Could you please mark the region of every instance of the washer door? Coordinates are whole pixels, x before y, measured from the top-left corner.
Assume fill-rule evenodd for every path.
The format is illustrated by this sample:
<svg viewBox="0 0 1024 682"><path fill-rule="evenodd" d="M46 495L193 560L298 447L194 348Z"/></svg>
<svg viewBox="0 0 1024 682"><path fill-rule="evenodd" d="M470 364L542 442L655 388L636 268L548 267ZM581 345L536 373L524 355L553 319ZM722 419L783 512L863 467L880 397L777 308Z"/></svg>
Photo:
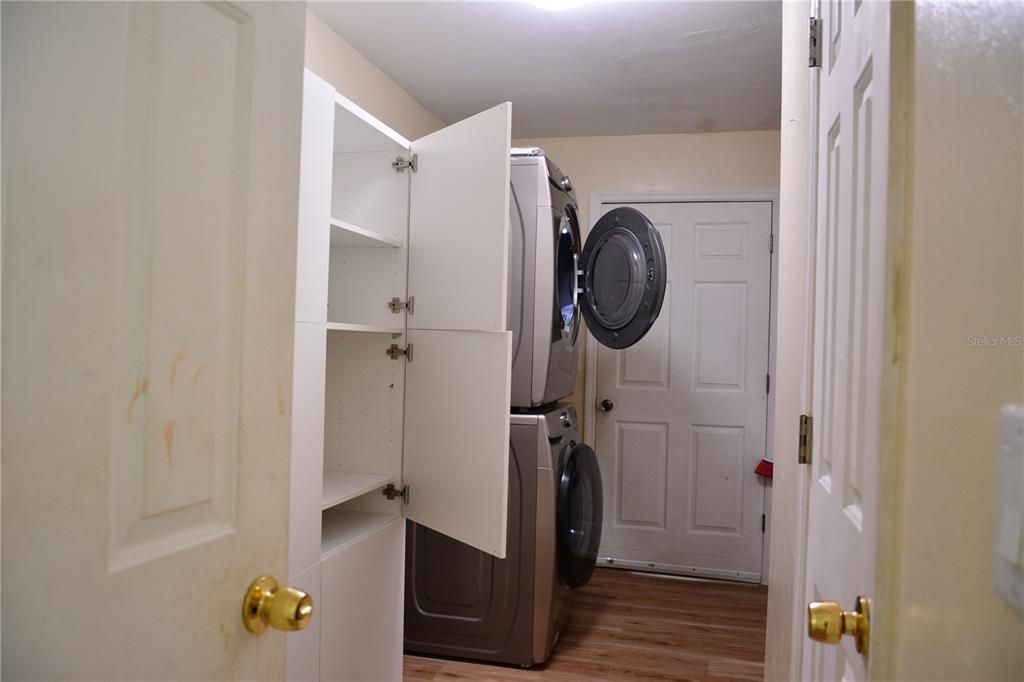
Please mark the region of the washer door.
<svg viewBox="0 0 1024 682"><path fill-rule="evenodd" d="M660 314L666 288L667 270L664 249L660 235L648 219L639 211L630 207L618 207L605 214L595 225L587 239L581 256L580 305L589 330L600 343L614 349L626 348L638 342L647 332Z"/></svg>
<svg viewBox="0 0 1024 682"><path fill-rule="evenodd" d="M557 553L559 573L566 584L573 588L583 587L589 581L597 559L602 529L602 483L597 459L593 450L585 444L576 444L570 452L562 468L559 484L556 513Z"/></svg>

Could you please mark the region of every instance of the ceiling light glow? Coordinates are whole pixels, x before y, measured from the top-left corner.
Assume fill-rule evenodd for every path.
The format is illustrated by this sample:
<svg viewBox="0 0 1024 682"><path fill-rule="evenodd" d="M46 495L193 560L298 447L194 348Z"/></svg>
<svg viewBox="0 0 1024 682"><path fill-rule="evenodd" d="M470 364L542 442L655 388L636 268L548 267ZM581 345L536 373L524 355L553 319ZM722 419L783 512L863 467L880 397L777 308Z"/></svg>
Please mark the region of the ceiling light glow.
<svg viewBox="0 0 1024 682"><path fill-rule="evenodd" d="M532 4L540 8L551 11L561 11L578 7L584 4L587 0L530 0Z"/></svg>

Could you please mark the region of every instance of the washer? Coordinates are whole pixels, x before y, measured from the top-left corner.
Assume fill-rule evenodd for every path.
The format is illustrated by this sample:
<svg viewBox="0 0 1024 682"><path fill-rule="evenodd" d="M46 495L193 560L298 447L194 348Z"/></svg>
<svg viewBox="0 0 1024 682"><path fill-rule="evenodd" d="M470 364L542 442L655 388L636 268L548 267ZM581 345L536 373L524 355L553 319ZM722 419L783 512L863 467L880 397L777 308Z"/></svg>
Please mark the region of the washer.
<svg viewBox="0 0 1024 682"><path fill-rule="evenodd" d="M530 666L546 661L567 618L571 588L587 583L596 562L602 522L601 480L593 450L578 442L577 416L572 406L558 404L541 413L512 415L510 429L509 509L506 559L501 560L410 521L407 531L405 647L406 651Z"/></svg>
<svg viewBox="0 0 1024 682"><path fill-rule="evenodd" d="M585 243L581 242L577 205L571 182L538 148L515 149L511 161L508 317L513 337L507 543L506 559L501 560L413 523L408 524L406 562L405 645L407 651L531 666L547 659L566 619L571 590L586 584L597 560L602 522L601 476L593 449L579 442L575 409L555 403L573 392L583 319L595 340L611 348L625 348L642 339L659 315L666 289L666 259L660 235L644 214L630 207L614 207L596 222ZM472 456L473 443L467 443L467 456Z"/></svg>
<svg viewBox="0 0 1024 682"><path fill-rule="evenodd" d="M630 207L614 207L597 221L584 244L581 238L577 202L570 179L538 148L515 148L511 159L509 279L508 288L508 328L514 333L510 405L515 409L534 409L569 396L574 388L580 347L583 343L581 317L596 340L611 348L627 348L643 338L660 313L667 281L664 247L656 229L642 213Z"/></svg>

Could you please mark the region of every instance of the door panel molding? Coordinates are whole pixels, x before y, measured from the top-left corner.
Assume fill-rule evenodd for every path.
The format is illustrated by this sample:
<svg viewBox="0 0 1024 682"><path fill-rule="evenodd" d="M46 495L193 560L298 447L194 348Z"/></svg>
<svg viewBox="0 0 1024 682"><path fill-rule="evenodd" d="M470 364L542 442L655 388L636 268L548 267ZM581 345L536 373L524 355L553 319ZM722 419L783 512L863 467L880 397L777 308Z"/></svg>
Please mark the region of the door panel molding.
<svg viewBox="0 0 1024 682"><path fill-rule="evenodd" d="M188 13L152 11L152 7L136 4L129 9L128 72L124 135L127 164L125 202L130 219L121 225L121 248L116 299L119 307L116 394L112 413L110 570L120 570L233 532L237 514L238 421L241 373L243 289L237 283L244 280L245 212L249 189L246 165L251 150L247 124L252 106L250 69L253 58L249 16L209 5L190 5ZM215 68L191 69L170 46L191 43L195 59ZM206 150L206 163L194 166L187 177L178 173L197 148ZM200 129L194 123L200 118L207 124Z"/></svg>

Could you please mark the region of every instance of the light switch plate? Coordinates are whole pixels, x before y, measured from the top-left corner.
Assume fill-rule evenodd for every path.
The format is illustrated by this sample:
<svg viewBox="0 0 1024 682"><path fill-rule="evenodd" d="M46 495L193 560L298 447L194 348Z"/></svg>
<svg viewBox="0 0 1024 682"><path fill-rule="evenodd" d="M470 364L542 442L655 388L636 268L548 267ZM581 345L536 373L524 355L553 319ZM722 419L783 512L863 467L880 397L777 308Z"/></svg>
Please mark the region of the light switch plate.
<svg viewBox="0 0 1024 682"><path fill-rule="evenodd" d="M1001 416L1001 446L999 456L996 532L994 567L995 590L1003 599L1020 613L1024 614L1024 405L1008 405L1003 408Z"/></svg>

